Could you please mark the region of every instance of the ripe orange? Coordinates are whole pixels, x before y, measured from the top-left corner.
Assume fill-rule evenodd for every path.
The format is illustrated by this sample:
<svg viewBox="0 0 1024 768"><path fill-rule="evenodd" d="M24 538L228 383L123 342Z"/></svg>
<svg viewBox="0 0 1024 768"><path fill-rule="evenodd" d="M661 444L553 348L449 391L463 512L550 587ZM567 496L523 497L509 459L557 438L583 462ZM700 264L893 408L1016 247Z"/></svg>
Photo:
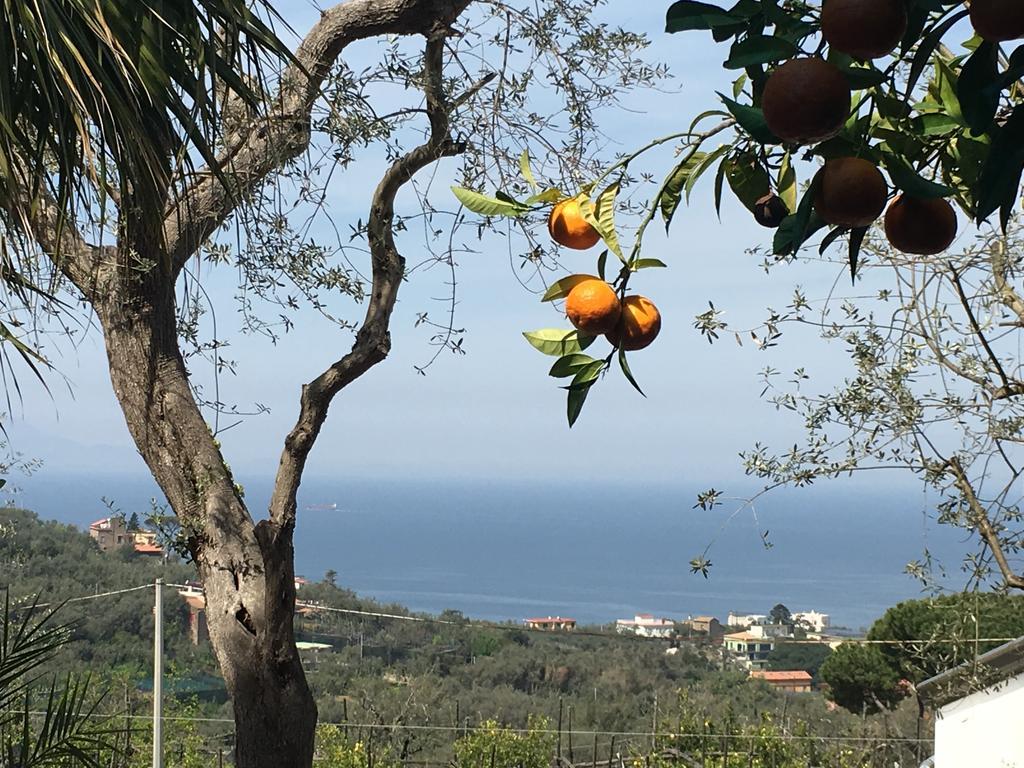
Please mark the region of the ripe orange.
<svg viewBox="0 0 1024 768"><path fill-rule="evenodd" d="M755 204L753 212L755 220L761 225L768 228L778 228L789 213L788 207L779 195L770 193L758 199Z"/></svg>
<svg viewBox="0 0 1024 768"><path fill-rule="evenodd" d="M805 143L820 141L831 137L840 131L850 112L851 91L845 76L837 67L817 57L791 59L773 71L766 81L762 96L762 108L768 128L784 142Z"/></svg>
<svg viewBox="0 0 1024 768"><path fill-rule="evenodd" d="M585 250L590 248L600 240L600 234L584 218L581 212L579 202L575 199L567 199L555 205L550 213L548 225L550 235L556 242L566 247L579 250Z"/></svg>
<svg viewBox="0 0 1024 768"><path fill-rule="evenodd" d="M821 17L821 33L832 49L863 60L878 58L892 52L899 44L907 30L908 18L906 0L827 0L822 8Z"/></svg>
<svg viewBox="0 0 1024 768"><path fill-rule="evenodd" d="M970 7L970 18L975 31L987 41L1000 42L1024 38L1024 4L1019 0L972 0Z"/></svg>
<svg viewBox="0 0 1024 768"><path fill-rule="evenodd" d="M853 228L867 226L880 216L885 208L888 192L886 181L876 166L868 160L851 157L829 159L817 175L817 187L814 202L815 209L821 218L830 225Z"/></svg>
<svg viewBox="0 0 1024 768"><path fill-rule="evenodd" d="M944 251L951 245L957 234L957 220L955 211L949 202L940 198L917 198L902 194L893 201L886 212L884 224L887 238L894 247L904 252L919 255L933 255Z"/></svg>
<svg viewBox="0 0 1024 768"><path fill-rule="evenodd" d="M645 348L655 340L661 328L661 315L655 305L647 298L639 295L632 295L624 298L622 302L622 312L620 322L606 334L607 339L616 347L620 346L627 351L633 351Z"/></svg>
<svg viewBox="0 0 1024 768"><path fill-rule="evenodd" d="M615 327L620 320L621 310L620 302L613 288L606 282L597 278L584 280L573 287L567 296L565 306L566 315L574 327L581 332L593 336L606 333Z"/></svg>

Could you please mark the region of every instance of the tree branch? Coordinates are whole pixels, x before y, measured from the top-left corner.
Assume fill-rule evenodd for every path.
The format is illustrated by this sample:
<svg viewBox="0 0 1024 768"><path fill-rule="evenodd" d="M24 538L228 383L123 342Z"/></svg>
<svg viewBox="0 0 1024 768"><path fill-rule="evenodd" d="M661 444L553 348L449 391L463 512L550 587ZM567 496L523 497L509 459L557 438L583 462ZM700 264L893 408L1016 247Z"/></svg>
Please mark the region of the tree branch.
<svg viewBox="0 0 1024 768"><path fill-rule="evenodd" d="M972 513L973 521L982 537L992 552L1007 587L1019 589L1024 589L1024 578L1014 572L1010 565L1005 553L997 531L991 521L985 508L976 495L973 487L958 458L954 456L945 462L953 474L955 482Z"/></svg>
<svg viewBox="0 0 1024 768"><path fill-rule="evenodd" d="M1004 399L1024 393L1024 383L1017 380L1011 381L1007 375L1002 364L989 343L978 322L964 290L959 274L954 265L950 262L948 267L952 276L952 281L958 294L961 304L967 315L973 332L979 340L993 365L1001 381L1002 386L992 391L993 400Z"/></svg>
<svg viewBox="0 0 1024 768"><path fill-rule="evenodd" d="M299 47L294 62L284 72L278 94L269 102L275 105L270 114L257 121L244 136L221 156L217 170L206 168L198 172L190 185L174 198L164 221L164 240L175 275L202 244L226 219L231 212L276 170L306 151L311 137L311 111L330 69L346 46L354 41L384 34L428 34L433 28L450 25L473 0L350 0L325 11Z"/></svg>
<svg viewBox="0 0 1024 768"><path fill-rule="evenodd" d="M300 400L300 413L296 424L285 440L269 510L271 523L282 528L292 525L296 514L296 495L307 458L325 420L332 400L341 390L387 356L390 350L389 322L405 270L405 261L397 249L393 236L394 202L399 191L419 171L442 158L456 155L464 151L464 145L454 143L450 138L448 114L443 95L443 54L446 29L438 24L428 37L424 60L424 90L431 132L427 141L396 160L390 167L378 185L373 197L368 224L368 237L372 261L372 285L366 314L351 351L303 388Z"/></svg>
<svg viewBox="0 0 1024 768"><path fill-rule="evenodd" d="M75 223L62 211L48 190L40 189L35 200L8 200L5 208L9 223L19 235L32 238L52 264L89 299L94 295L101 280L101 260L111 249L96 246L87 242ZM27 219L19 217L19 211L32 210L31 215Z"/></svg>

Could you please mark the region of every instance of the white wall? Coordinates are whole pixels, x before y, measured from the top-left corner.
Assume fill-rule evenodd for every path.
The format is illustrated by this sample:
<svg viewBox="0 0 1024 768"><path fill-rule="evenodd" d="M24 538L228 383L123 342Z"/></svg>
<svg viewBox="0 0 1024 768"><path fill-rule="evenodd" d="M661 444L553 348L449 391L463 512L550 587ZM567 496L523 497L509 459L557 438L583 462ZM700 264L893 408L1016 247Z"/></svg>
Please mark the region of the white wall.
<svg viewBox="0 0 1024 768"><path fill-rule="evenodd" d="M1020 727L1024 708L1024 673L992 689L975 693L940 709L936 721L935 748L935 768L1024 768L1024 728Z"/></svg>

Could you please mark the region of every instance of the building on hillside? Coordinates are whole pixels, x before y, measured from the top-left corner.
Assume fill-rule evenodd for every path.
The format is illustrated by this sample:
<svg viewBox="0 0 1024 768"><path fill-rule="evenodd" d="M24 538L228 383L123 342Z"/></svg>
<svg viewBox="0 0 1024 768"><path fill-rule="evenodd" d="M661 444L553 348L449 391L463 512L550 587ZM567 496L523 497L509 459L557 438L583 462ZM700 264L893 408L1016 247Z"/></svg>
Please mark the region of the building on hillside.
<svg viewBox="0 0 1024 768"><path fill-rule="evenodd" d="M830 627L830 615L814 611L805 611L801 612L796 612L791 614L792 620L798 624L804 625L808 629L817 632L823 632Z"/></svg>
<svg viewBox="0 0 1024 768"><path fill-rule="evenodd" d="M759 624L768 620L767 615L759 614L737 614L731 611L728 614L726 625L730 627L747 627Z"/></svg>
<svg viewBox="0 0 1024 768"><path fill-rule="evenodd" d="M939 768L947 766L969 766L973 768L1024 768L1024 729L1020 728L1020 714L1024 709L1024 636L984 654L972 661L918 684L917 690L920 700L935 711L935 737L933 765Z"/></svg>
<svg viewBox="0 0 1024 768"><path fill-rule="evenodd" d="M296 591L300 590L301 588L309 583L308 579L307 579L302 576L294 576L294 583Z"/></svg>
<svg viewBox="0 0 1024 768"><path fill-rule="evenodd" d="M764 666L769 653L774 649L775 644L772 638L759 637L746 632L724 634L723 645L727 651L743 662L744 666L758 668Z"/></svg>
<svg viewBox="0 0 1024 768"><path fill-rule="evenodd" d="M778 690L789 693L806 693L812 691L812 676L804 670L782 671L752 670L749 678L763 680Z"/></svg>
<svg viewBox="0 0 1024 768"><path fill-rule="evenodd" d="M749 627L746 632L756 637L763 638L792 638L794 635L794 627L790 624L756 624Z"/></svg>
<svg viewBox="0 0 1024 768"><path fill-rule="evenodd" d="M157 532L141 529L132 531L128 530L126 520L119 515L97 520L89 525L89 535L95 541L102 552L107 553L124 546L131 546L139 554L159 556L163 556L164 551L157 543Z"/></svg>
<svg viewBox="0 0 1024 768"><path fill-rule="evenodd" d="M557 617L549 617L543 618L541 617L524 619L524 623L528 629L535 629L555 631L571 631L575 629L576 625L576 620L571 618Z"/></svg>
<svg viewBox="0 0 1024 768"><path fill-rule="evenodd" d="M645 637L670 638L676 634L676 625L673 620L666 618L657 618L650 614L637 614L633 620L622 619L616 620L616 630L622 634L634 634Z"/></svg>
<svg viewBox="0 0 1024 768"><path fill-rule="evenodd" d="M716 617L708 616L698 616L689 618L682 623L685 631L691 635L695 634L704 635L713 641L720 641L725 632L720 622Z"/></svg>

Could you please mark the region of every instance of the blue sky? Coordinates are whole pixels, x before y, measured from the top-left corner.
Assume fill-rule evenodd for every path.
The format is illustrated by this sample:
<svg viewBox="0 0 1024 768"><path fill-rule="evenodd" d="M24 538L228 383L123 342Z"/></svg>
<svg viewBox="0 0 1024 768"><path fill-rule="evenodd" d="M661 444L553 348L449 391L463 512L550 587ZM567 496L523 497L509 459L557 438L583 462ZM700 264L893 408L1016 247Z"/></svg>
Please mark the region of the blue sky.
<svg viewBox="0 0 1024 768"><path fill-rule="evenodd" d="M593 391L580 422L571 430L566 426L564 393L546 374L551 362L524 343L521 331L565 324L554 309L520 287L499 241L484 241L477 254L460 258L458 324L467 328L466 357L443 356L424 378L413 371L431 355L426 331L414 328L415 315L445 291L441 271L425 273L403 287L392 326L392 356L338 396L307 471L313 476L490 477L542 481L575 477L582 481L675 481L698 487L738 484L742 477L736 453L758 441L791 445L799 430L796 420L759 400L758 370L769 364L786 372L801 364L834 375L842 350L827 350L809 334L785 338L780 349L762 353L726 338L710 347L691 326L710 299L726 310L725 320L739 327L757 322L767 306L783 308L797 283L813 298L825 296L841 273L832 265L794 267L766 276L745 249L771 240L743 208L728 198L719 223L713 212L710 177L696 189L692 205L680 213L668 238L655 226L646 254L666 261L671 269L645 272L633 284L661 307L665 325L655 345L631 356L631 367L649 395L644 400L614 372ZM10 431L14 447L47 463L43 474L64 471L144 473L111 392L98 332L57 362L71 387L52 380L52 397L26 379L24 407L16 407ZM269 477L274 472L283 437L295 416L299 386L348 349L352 338L306 312L294 331L275 346L262 339L233 334L230 356L240 362L239 375L222 379L222 398L243 405L259 400L272 413L252 418L222 436L226 457L238 474ZM661 32L666 2L614 2L603 12L609 22L649 33L654 42L647 56L670 65L678 93L638 93L627 98L630 110L602 115L602 129L620 143L607 147L608 156L688 125L693 116L718 104L714 92L729 87L730 75L719 67L726 51L702 34L667 36ZM370 188L380 173L380 159L371 155L336 180L330 199L333 215L343 224L364 215ZM232 275L214 276L222 326L234 321L230 302ZM314 16L306 3L288 2L279 9L298 31L307 28ZM562 260L575 271L592 271L596 250ZM412 264L423 247L413 232L399 241ZM661 174L670 167L671 151L653 156L649 168ZM350 51L356 64L373 49L365 44ZM350 307L346 317L358 318L362 309ZM440 177L456 167L449 161Z"/></svg>

